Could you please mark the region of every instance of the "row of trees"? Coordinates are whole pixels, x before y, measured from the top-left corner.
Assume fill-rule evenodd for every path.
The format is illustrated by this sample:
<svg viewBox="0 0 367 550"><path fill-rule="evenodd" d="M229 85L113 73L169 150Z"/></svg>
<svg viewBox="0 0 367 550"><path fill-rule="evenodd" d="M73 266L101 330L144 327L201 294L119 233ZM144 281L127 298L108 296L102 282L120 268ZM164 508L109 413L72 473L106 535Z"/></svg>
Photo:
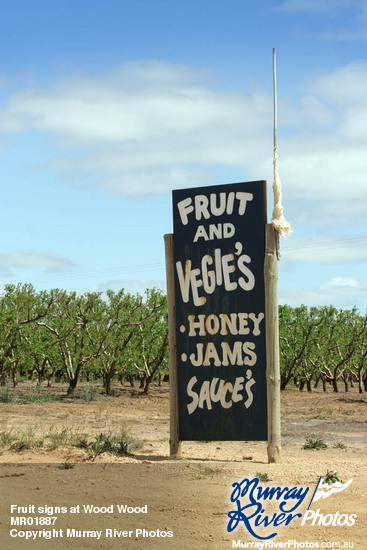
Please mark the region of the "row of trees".
<svg viewBox="0 0 367 550"><path fill-rule="evenodd" d="M168 374L168 335L166 298L162 292L156 289L147 290L144 297L127 293L123 290L118 292L108 291L105 295L95 292L79 295L74 292L59 290L36 292L32 285L6 285L3 295L0 298L0 384L6 385L10 378L15 386L19 377L28 379L37 377L39 385L43 380L68 380L68 396L73 394L79 380L102 379L107 395L111 392L112 379L140 380L145 392L149 391L149 386L154 377ZM281 386L284 390L291 381L310 392L314 386L331 384L334 391L338 391L338 383L342 381L346 392L352 384L358 384L360 392L367 391L367 317L356 310L338 310L333 307L295 307L279 306L280 357L281 365Z"/></svg>
<svg viewBox="0 0 367 550"><path fill-rule="evenodd" d="M294 308L285 305L279 307L280 358L281 366L281 389L285 389L289 381L294 381L302 391L305 386L308 391L312 391L312 384L316 387L321 381L325 392L327 383L331 384L334 391L338 392L338 382L343 381L345 391L349 391L349 387L358 384L359 392L367 391L367 315L361 315L356 309L348 310L338 310L332 306L324 307L310 307L302 306Z"/></svg>
<svg viewBox="0 0 367 550"><path fill-rule="evenodd" d="M118 292L108 291L103 299L101 293L93 292L82 295L60 290L36 292L32 285L6 285L4 293L0 300L0 383L4 385L10 377L16 386L18 376L30 378L36 375L39 383L47 379L50 383L52 378L69 380L68 395L72 396L80 379L102 378L106 393L110 393L112 380L115 376L128 378L139 377L146 393L149 386L156 373L167 371L167 348L168 334L166 308L166 297L157 289L147 290L144 298L126 293L122 290Z"/></svg>

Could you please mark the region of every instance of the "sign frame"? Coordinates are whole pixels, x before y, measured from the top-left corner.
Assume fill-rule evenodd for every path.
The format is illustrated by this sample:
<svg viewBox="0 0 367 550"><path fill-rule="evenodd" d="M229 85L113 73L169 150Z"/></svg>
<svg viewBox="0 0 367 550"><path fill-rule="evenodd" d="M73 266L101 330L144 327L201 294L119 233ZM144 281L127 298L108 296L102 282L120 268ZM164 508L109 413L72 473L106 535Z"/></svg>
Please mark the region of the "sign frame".
<svg viewBox="0 0 367 550"><path fill-rule="evenodd" d="M225 387L228 402L231 389L235 388L235 401L240 400L240 390L244 390L253 369L258 371L250 382L250 387L256 383L262 387L262 410L252 420L252 429L244 421L241 408L237 406L237 426L233 427L233 402L223 417L218 411L214 423L212 417L200 411L194 422L195 430L186 427L182 419L185 414L185 405L179 402L179 392L182 397L182 381L179 373L171 374L171 396L175 395L176 405L171 410L171 425L172 415L176 417L174 432L177 440L267 440L266 414L267 402L266 379L265 324L264 318L265 308L264 270L266 210L266 181L258 181L173 191L173 196L175 219L175 237L165 235L168 297L169 303L176 294L174 310L175 314L170 317L170 349L174 351L175 359L171 353L170 364L180 362L181 374L183 365L186 372L190 357L196 365L190 370L207 378L208 372L216 379L217 387L211 392L219 395L220 387L216 373L226 372ZM203 360L203 344L196 344L197 355L195 362L192 348L183 353L181 339L191 340L186 334L190 333L192 342L201 340L197 338L199 311L201 323L204 317L201 300L205 301L202 288L199 293L194 284L190 286L187 264L190 254L194 252L195 259L191 262L193 271L201 256L206 256L205 264L213 263L214 254L213 249L218 253L220 245L223 253L221 265L229 267L226 284L222 280L221 289L208 289L208 279L206 285L209 310L206 306L206 318L207 326L212 335L210 340L223 340L219 343L209 342L207 346L207 356L205 368L199 365ZM185 323L181 313L183 296L182 291L183 282L186 286L185 302L193 302L196 292L196 303L188 306L192 313L190 324ZM219 327L219 318L222 323L221 331L229 329L235 333L235 344L230 344L231 337L213 336L213 329ZM205 381L206 387L201 394L201 409L211 409L215 403L211 403L207 395L209 382ZM251 275L249 265L254 266L256 285L256 292L248 292L244 303L245 290L251 290L249 282ZM261 356L261 374L256 364L255 341L262 349L258 350ZM243 342L243 346L252 346L252 350L247 347L241 355L239 350L245 335L251 333L252 342ZM235 262L227 259L241 259L237 276L242 288L235 281ZM249 311L246 307L251 309L251 299L257 303L262 302L257 312ZM228 309L217 305L221 292ZM224 361L225 368L219 364L221 350L225 356ZM181 222L184 230L181 236L176 231ZM237 290L237 298L230 299L231 290ZM180 263L178 250L184 250L184 257ZM179 218L174 207L179 204L180 210ZM191 395L199 402L192 386ZM181 280L178 284L178 271L181 267ZM242 328L242 336L238 336L239 323ZM216 314L212 312L213 304L216 305ZM172 278L175 279L175 288L172 287ZM180 410L180 414L174 412L175 407ZM259 430L259 418L263 428ZM253 400L251 389L248 396ZM171 250L167 252L168 240ZM226 375L232 368L232 375ZM237 305L238 298L243 303ZM208 333L203 338L208 341ZM216 258L215 267L219 265ZM248 237L252 234L251 243ZM182 362L183 356L185 360L184 366ZM213 271L210 276L213 281ZM204 286L201 281L198 286ZM242 312L236 318L238 311ZM201 430L196 429L199 424ZM241 317L242 323L237 319ZM248 319L249 313L252 319Z"/></svg>

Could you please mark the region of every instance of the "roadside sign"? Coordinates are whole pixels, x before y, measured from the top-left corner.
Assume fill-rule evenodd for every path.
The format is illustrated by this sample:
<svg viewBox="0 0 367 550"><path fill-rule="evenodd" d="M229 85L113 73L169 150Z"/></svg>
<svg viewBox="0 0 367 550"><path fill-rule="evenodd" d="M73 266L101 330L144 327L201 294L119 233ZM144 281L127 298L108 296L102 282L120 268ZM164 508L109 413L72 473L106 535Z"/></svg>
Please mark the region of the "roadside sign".
<svg viewBox="0 0 367 550"><path fill-rule="evenodd" d="M179 440L267 440L266 356L264 268L266 209L266 181L256 181L199 188L178 190L173 192L175 294L176 306L177 370Z"/></svg>

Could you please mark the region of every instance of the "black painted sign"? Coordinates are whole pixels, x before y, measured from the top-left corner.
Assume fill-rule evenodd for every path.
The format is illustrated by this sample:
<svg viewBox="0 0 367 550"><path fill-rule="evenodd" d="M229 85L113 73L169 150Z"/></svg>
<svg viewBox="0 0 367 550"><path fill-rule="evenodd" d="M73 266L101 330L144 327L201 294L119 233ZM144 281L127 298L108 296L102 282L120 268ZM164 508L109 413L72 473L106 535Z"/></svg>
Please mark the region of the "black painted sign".
<svg viewBox="0 0 367 550"><path fill-rule="evenodd" d="M267 440L267 428L264 267L266 208L266 182L251 182L173 191L175 284L176 308L179 419L179 440Z"/></svg>

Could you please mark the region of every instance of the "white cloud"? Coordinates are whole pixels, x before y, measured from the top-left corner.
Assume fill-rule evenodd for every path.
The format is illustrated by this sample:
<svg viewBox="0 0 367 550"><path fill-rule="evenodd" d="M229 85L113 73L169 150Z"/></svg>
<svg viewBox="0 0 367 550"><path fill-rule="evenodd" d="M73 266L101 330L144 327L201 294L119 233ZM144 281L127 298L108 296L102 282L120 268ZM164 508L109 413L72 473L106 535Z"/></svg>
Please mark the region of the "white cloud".
<svg viewBox="0 0 367 550"><path fill-rule="evenodd" d="M126 64L112 72L95 75L73 75L48 87L28 90L14 94L0 114L0 128L6 132L44 131L64 148L64 155L49 159L44 168L51 168L59 172L63 178L87 187L97 187L114 194L141 195L166 192L174 188L205 185L215 182L217 171L226 168L239 174L239 179L272 179L272 98L260 91L248 94L219 88L208 71L155 61ZM289 99L280 98L278 144L280 173L282 180L285 206L289 205L292 225L324 226L345 226L357 224L367 209L367 157L365 153L367 146L367 109L364 104L367 93L367 62L357 62L317 76L309 81L301 97Z"/></svg>
<svg viewBox="0 0 367 550"><path fill-rule="evenodd" d="M365 153L367 146L367 110L365 104L367 93L367 62L350 63L333 71L321 74L308 82L306 87L307 95L283 103L280 118L281 123L278 135L279 170L282 181L285 204L290 204L293 225L302 225L335 228L355 225L365 218L367 207L367 157ZM262 159L260 165L255 158L251 166L250 176L265 172L267 165ZM282 138L282 124L293 130L291 136ZM313 105L317 106L314 114Z"/></svg>
<svg viewBox="0 0 367 550"><path fill-rule="evenodd" d="M96 143L107 145L127 142L132 144L157 139L173 143L181 135L195 140L199 132L220 128L226 135L230 129L238 134L243 134L243 120L248 125L247 134L261 131L267 123L266 115L270 113L271 107L270 98L259 94L246 97L237 92L214 90L201 82L206 74L187 67L152 61L144 63L130 63L110 73L94 76L75 76L61 81L46 89L34 89L19 93L13 96L3 114L1 126L6 131L18 131L30 128L51 132L87 146Z"/></svg>
<svg viewBox="0 0 367 550"><path fill-rule="evenodd" d="M12 275L14 269L44 268L46 273L60 272L66 268L74 267L76 264L69 260L52 253L43 253L27 250L19 250L7 253L0 253L0 276L8 276Z"/></svg>
<svg viewBox="0 0 367 550"><path fill-rule="evenodd" d="M279 291L279 303L283 304L287 304L293 307L303 304L311 306L333 305L342 309L349 309L355 306L364 314L367 306L367 281L362 281L352 278L337 277L330 280L313 289L296 288Z"/></svg>
<svg viewBox="0 0 367 550"><path fill-rule="evenodd" d="M119 194L142 194L148 192L160 192L176 187L209 183L213 168L221 166L240 167L263 155L265 140L271 152L271 131L265 139L271 119L271 97L261 93L246 95L236 91L215 89L207 71L201 71L188 67L153 61L127 64L109 73L95 76L74 76L56 83L48 88L28 90L14 95L1 113L0 126L4 132L19 132L34 130L47 132L64 147L70 149L70 156L52 159L49 165L62 171L66 177L87 179L89 183Z"/></svg>
<svg viewBox="0 0 367 550"><path fill-rule="evenodd" d="M336 236L327 238L311 237L294 238L282 240L281 247L281 256L286 260L307 262L319 264L346 264L367 262L367 236L356 236L352 237Z"/></svg>
<svg viewBox="0 0 367 550"><path fill-rule="evenodd" d="M122 289L132 294L139 294L144 296L145 290L155 288L162 290L165 294L166 290L166 282L161 280L156 280L144 278L135 278L133 279L111 280L100 284L94 285L87 290L91 292L104 292L110 290L117 292ZM81 291L85 293L85 290Z"/></svg>

